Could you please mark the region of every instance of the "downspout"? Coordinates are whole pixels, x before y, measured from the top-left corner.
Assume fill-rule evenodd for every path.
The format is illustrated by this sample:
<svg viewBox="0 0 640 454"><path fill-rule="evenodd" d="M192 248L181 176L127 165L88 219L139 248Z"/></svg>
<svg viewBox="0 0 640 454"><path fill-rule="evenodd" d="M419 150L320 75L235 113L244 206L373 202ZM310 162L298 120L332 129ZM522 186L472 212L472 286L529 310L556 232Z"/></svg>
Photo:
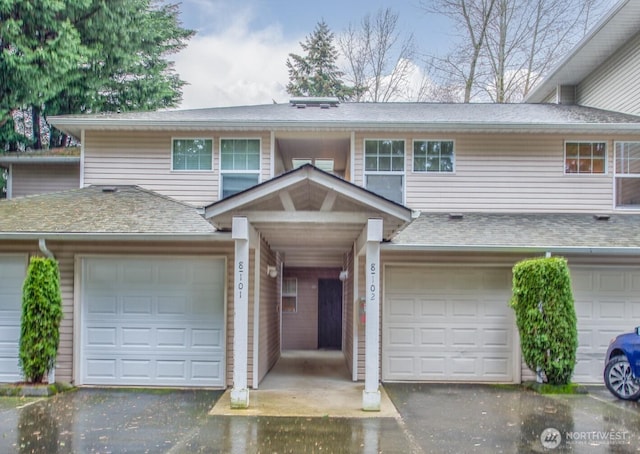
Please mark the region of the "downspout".
<svg viewBox="0 0 640 454"><path fill-rule="evenodd" d="M46 241L44 238L40 238L39 241L39 248L42 253L48 258L52 259L56 259L53 253L47 248Z"/></svg>

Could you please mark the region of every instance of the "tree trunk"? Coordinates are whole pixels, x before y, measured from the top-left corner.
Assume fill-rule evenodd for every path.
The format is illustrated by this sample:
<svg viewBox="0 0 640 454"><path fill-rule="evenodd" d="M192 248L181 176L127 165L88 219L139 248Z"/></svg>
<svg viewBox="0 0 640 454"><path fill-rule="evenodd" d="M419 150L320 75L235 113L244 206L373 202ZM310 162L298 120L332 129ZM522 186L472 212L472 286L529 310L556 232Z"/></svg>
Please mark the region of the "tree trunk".
<svg viewBox="0 0 640 454"><path fill-rule="evenodd" d="M33 142L33 148L37 150L42 150L42 141L40 124L41 118L41 110L39 106L32 106L32 120Z"/></svg>

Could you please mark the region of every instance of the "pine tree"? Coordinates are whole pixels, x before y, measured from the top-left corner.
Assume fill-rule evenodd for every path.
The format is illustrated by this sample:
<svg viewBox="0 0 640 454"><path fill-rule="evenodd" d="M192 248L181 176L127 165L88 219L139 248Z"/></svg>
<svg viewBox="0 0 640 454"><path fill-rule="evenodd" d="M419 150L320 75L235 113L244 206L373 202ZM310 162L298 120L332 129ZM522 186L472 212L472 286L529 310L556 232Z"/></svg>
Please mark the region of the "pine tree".
<svg viewBox="0 0 640 454"><path fill-rule="evenodd" d="M0 0L0 75L0 151L11 147L17 142L12 136L11 114L17 109L30 109L34 125L31 145L38 149L39 137L38 127L41 116L90 112L113 111L150 110L177 106L181 98L181 89L185 82L180 80L167 56L183 48L194 32L180 27L178 5L155 0ZM63 146L67 139L56 131L52 131L51 146Z"/></svg>
<svg viewBox="0 0 640 454"><path fill-rule="evenodd" d="M286 88L288 94L295 96L336 97L342 100L348 100L352 95L354 90L342 81L343 74L337 67L338 51L334 44L334 35L325 22L321 21L316 26L312 34L308 36L305 41L300 43L302 48L306 55L302 56L291 53L286 63L289 75L289 82Z"/></svg>

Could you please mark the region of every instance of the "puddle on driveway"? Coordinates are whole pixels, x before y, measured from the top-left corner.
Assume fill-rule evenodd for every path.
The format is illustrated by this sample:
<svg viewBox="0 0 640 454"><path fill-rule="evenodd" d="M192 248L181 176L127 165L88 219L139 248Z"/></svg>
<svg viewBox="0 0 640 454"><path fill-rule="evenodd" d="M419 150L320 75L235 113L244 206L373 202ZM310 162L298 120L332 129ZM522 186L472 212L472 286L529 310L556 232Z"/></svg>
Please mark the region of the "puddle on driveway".
<svg viewBox="0 0 640 454"><path fill-rule="evenodd" d="M539 452L638 453L640 448L640 406L636 403L626 406L600 400L588 395L542 395L513 386L453 385L421 384L405 385L388 384L384 387L402 415L408 429L425 452L457 453L461 452L522 453Z"/></svg>
<svg viewBox="0 0 640 454"><path fill-rule="evenodd" d="M409 453L417 451L410 446L399 422L393 418L292 418L286 417L208 416L208 412L223 391L169 391L81 389L36 402L23 408L15 408L0 412L0 453L197 453L332 453L349 452L366 453L395 452Z"/></svg>

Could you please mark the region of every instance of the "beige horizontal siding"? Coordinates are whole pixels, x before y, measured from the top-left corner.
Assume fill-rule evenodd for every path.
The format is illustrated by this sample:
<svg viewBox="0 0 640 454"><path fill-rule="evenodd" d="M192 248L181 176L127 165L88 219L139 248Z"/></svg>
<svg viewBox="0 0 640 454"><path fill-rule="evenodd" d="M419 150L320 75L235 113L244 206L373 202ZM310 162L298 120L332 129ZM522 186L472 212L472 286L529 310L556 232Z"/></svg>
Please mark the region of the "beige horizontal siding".
<svg viewBox="0 0 640 454"><path fill-rule="evenodd" d="M85 135L84 172L84 185L136 185L196 206L205 206L218 200L220 177L220 167L219 146L220 138L260 138L262 147L261 168L261 179L265 179L269 177L270 143L270 136L268 132L259 132L243 135L228 135L210 131L196 131L189 133L179 132L120 132L116 134L100 131L88 131ZM213 171L171 171L171 152L172 138L188 138L211 138L213 142Z"/></svg>
<svg viewBox="0 0 640 454"><path fill-rule="evenodd" d="M625 45L621 48L602 64L599 68L584 79L578 87L578 104L632 114L640 116L640 79L638 75L640 71L640 32Z"/></svg>
<svg viewBox="0 0 640 454"><path fill-rule="evenodd" d="M79 188L80 174L80 168L79 163L73 164L22 164L16 163L11 165L11 197L13 198L60 191Z"/></svg>
<svg viewBox="0 0 640 454"><path fill-rule="evenodd" d="M455 140L455 173L436 173L412 172L413 154L412 145L406 151L407 160L406 185L406 205L414 209L440 211L542 212L557 212L610 211L613 204L613 142L610 137L505 134L500 136L484 134L437 136L435 139ZM608 172L604 175L568 175L564 173L564 144L566 140L595 140L608 142ZM429 137L412 137L408 143L413 144L413 139L429 139Z"/></svg>

